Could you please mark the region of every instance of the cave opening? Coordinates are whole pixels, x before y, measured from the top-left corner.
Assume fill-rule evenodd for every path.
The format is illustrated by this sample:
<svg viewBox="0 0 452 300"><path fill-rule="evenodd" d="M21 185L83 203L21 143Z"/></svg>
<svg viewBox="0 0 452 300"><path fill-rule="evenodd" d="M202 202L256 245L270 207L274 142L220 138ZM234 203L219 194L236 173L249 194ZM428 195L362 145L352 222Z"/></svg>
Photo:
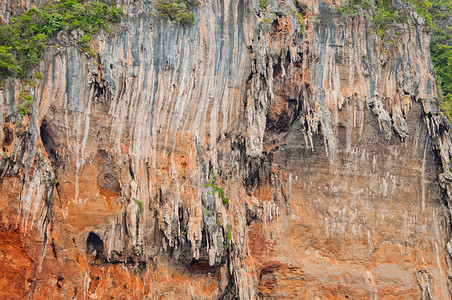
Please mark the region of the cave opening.
<svg viewBox="0 0 452 300"><path fill-rule="evenodd" d="M4 139L2 147L3 152L8 152L8 149L12 144L14 140L14 129L11 127L5 126L3 127L4 135Z"/></svg>
<svg viewBox="0 0 452 300"><path fill-rule="evenodd" d="M87 253L95 255L100 254L100 253L104 248L104 243L100 237L95 233L94 232L90 232L86 241L86 243Z"/></svg>
<svg viewBox="0 0 452 300"><path fill-rule="evenodd" d="M50 159L53 166L56 167L60 164L59 163L58 147L59 149L58 137L54 128L54 125L49 122L45 119L41 122L40 131L40 137L47 154Z"/></svg>

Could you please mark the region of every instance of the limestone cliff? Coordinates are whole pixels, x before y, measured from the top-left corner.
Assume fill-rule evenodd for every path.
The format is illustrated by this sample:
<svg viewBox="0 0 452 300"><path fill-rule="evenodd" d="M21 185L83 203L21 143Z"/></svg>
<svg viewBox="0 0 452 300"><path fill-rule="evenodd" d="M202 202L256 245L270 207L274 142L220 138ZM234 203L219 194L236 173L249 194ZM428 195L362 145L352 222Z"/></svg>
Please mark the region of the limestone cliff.
<svg viewBox="0 0 452 300"><path fill-rule="evenodd" d="M400 27L401 37L397 46L388 45L370 32L369 14L362 12L355 18L345 19L333 11L331 3L271 0L266 10L255 0L203 0L195 10L195 26L185 27L155 17L154 1L119 1L127 14L115 35L100 34L91 42L97 58L82 53L71 41L78 37L60 35L54 45L47 47L43 62L36 68L42 75L34 87L21 80L7 80L0 93L2 156L0 162L0 299L156 299L235 299L277 298L304 299L449 299L452 249L451 239L452 177L448 167L451 148L449 122L440 114L429 50L430 35L422 20L411 12L408 24ZM0 9L4 21L31 3L3 0ZM28 91L34 98L31 115L17 113L22 90ZM299 23L298 14L304 15L304 27Z"/></svg>

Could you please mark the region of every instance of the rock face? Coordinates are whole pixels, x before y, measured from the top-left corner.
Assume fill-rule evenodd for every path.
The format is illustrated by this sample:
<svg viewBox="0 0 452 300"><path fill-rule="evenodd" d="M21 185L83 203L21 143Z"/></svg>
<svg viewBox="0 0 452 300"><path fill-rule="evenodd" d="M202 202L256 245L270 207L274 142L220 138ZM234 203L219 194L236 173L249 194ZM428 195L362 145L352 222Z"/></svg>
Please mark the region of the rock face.
<svg viewBox="0 0 452 300"><path fill-rule="evenodd" d="M451 150L449 122L440 114L429 51L429 32L413 12L408 25L401 26L402 36L395 47L387 44L370 32L369 14L363 13L352 19L342 19L326 2L271 1L265 10L255 0L204 1L195 10L195 26L187 28L154 17L155 3L148 1L118 3L128 14L114 36L99 34L91 44L98 57L93 59L71 45L71 37L57 36L58 46L49 46L38 70L43 76L31 85L26 81L7 80L0 94L2 116L0 138L3 153L0 162L0 299L102 299L185 298L208 299L282 299L449 299L452 249L450 242L452 177L448 167ZM17 113L21 90L33 95L34 101L30 116ZM15 11L28 5L1 1L2 19L7 21ZM305 17L304 30L298 20L298 13Z"/></svg>

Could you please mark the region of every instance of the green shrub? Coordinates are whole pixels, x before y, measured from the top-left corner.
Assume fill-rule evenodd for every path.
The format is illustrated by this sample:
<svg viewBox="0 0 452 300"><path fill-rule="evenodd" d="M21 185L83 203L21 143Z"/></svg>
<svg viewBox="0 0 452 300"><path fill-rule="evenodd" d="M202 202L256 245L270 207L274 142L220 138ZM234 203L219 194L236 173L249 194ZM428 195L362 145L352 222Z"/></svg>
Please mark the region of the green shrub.
<svg viewBox="0 0 452 300"><path fill-rule="evenodd" d="M334 9L339 13L343 15L341 16L348 17L352 17L356 16L359 12L368 8L372 5L370 2L366 0L350 0L343 2L341 6L338 6Z"/></svg>
<svg viewBox="0 0 452 300"><path fill-rule="evenodd" d="M31 112L33 104L33 97L30 95L28 90L24 90L26 91L21 91L19 94L19 96L17 108L18 113L22 115L29 115Z"/></svg>
<svg viewBox="0 0 452 300"><path fill-rule="evenodd" d="M12 47L0 46L0 73L1 77L6 77L10 75L11 74L18 73L19 70L17 66L17 62L15 56L11 53Z"/></svg>
<svg viewBox="0 0 452 300"><path fill-rule="evenodd" d="M452 118L452 27L445 28L443 24L445 20L452 18L452 1L448 0L405 0L412 3L416 13L425 19L425 24L430 27L432 34L432 39L430 47L432 62L436 72L436 79L440 98L442 103L441 106L446 115ZM362 10L369 9L374 13L371 22L371 28L373 32L379 35L382 40L395 46L397 38L400 37L398 24L404 24L408 22L408 17L407 12L394 10L391 0L381 0L371 3L366 0L349 0L344 2L335 10L346 17L355 16Z"/></svg>
<svg viewBox="0 0 452 300"><path fill-rule="evenodd" d="M429 11L432 20L431 24L432 34L432 39L430 47L432 62L435 69L438 90L441 101L441 107L445 114L450 118L452 117L452 27L446 27L441 23L446 20L452 18L452 1L448 0L434 0Z"/></svg>
<svg viewBox="0 0 452 300"><path fill-rule="evenodd" d="M270 13L265 13L263 16L261 21L260 22L260 23L266 25L264 26L269 26L276 18L276 13L268 14Z"/></svg>
<svg viewBox="0 0 452 300"><path fill-rule="evenodd" d="M432 2L431 2L427 0L409 0L413 5L416 12L417 13L424 18L427 25L430 26L432 25L432 17L430 13L430 11L432 7Z"/></svg>
<svg viewBox="0 0 452 300"><path fill-rule="evenodd" d="M79 44L84 46L89 45L89 44L91 40L91 34L84 34L78 41Z"/></svg>
<svg viewBox="0 0 452 300"><path fill-rule="evenodd" d="M25 77L27 69L37 64L42 58L43 50L50 37L54 36L59 32L64 31L69 33L75 30L83 31L86 34L79 40L80 46L85 46L89 44L92 35L102 30L111 31L111 25L119 22L122 15L122 9L117 9L97 1L91 1L83 4L75 0L62 0L55 4L49 3L43 6L40 10L33 8L21 16L12 19L11 24L0 27L0 76L5 77L14 76Z"/></svg>
<svg viewBox="0 0 452 300"><path fill-rule="evenodd" d="M159 0L157 4L157 11L159 16L164 19L168 19L179 24L183 26L193 26L195 18L194 14L189 12L191 8L198 5L198 1L191 0Z"/></svg>
<svg viewBox="0 0 452 300"><path fill-rule="evenodd" d="M435 67L437 83L441 98L442 102L442 109L450 119L452 116L452 46L450 46L436 42L432 42L430 46L432 61L434 67Z"/></svg>
<svg viewBox="0 0 452 300"><path fill-rule="evenodd" d="M372 30L377 34L384 40L392 42L400 35L397 29L396 24L407 23L407 14L392 10L384 6L381 6L377 8L372 19L371 26Z"/></svg>
<svg viewBox="0 0 452 300"><path fill-rule="evenodd" d="M176 22L183 26L193 26L194 24L195 17L194 14L188 12L182 11L180 11L176 16L175 22Z"/></svg>
<svg viewBox="0 0 452 300"><path fill-rule="evenodd" d="M187 9L185 3L180 3L162 0L157 5L157 9L159 13L160 16L165 19L170 19L171 21L175 21L176 17L177 14Z"/></svg>

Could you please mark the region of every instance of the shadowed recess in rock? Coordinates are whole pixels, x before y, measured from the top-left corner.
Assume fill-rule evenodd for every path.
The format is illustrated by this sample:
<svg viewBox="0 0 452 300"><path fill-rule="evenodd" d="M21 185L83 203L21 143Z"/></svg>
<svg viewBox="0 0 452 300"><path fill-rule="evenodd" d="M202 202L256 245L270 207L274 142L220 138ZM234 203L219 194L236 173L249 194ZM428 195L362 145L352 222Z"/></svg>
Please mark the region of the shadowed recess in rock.
<svg viewBox="0 0 452 300"><path fill-rule="evenodd" d="M103 251L104 247L104 243L100 237L95 233L94 232L90 232L87 238L86 243L87 254L91 254L95 256L97 251L97 254Z"/></svg>

